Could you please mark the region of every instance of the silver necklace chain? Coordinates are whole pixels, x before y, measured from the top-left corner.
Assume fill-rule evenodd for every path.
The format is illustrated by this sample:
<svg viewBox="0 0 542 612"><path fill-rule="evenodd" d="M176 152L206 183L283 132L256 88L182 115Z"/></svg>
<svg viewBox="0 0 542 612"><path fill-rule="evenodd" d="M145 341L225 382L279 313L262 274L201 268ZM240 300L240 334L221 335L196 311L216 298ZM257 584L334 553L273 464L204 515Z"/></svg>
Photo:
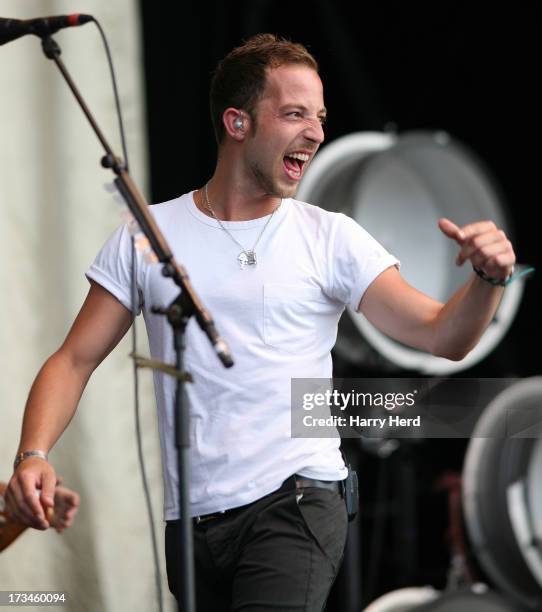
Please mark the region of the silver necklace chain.
<svg viewBox="0 0 542 612"><path fill-rule="evenodd" d="M234 242L242 249L237 258L237 259L241 269L243 269L247 266L257 266L257 260L255 250L264 232L274 215L280 207L282 203L282 199L269 217L252 248L251 250L246 250L242 244L236 239L217 216L210 203L208 195L208 184L205 184L204 191L206 206L213 217L218 223L221 228L230 238Z"/></svg>

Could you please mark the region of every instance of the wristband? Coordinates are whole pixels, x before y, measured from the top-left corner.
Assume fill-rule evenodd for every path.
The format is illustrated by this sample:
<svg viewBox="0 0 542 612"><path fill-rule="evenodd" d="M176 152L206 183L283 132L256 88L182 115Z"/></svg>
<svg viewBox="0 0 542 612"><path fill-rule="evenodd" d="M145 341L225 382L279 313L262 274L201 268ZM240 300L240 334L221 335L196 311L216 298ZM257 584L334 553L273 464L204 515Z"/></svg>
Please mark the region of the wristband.
<svg viewBox="0 0 542 612"><path fill-rule="evenodd" d="M33 450L29 451L24 451L17 454L15 458L13 469L15 471L19 464L24 460L30 457L36 456L48 461L48 457L46 453L40 450Z"/></svg>
<svg viewBox="0 0 542 612"><path fill-rule="evenodd" d="M492 277L488 275L480 268L473 266L473 271L483 280L489 283L494 286L500 286L504 287L512 280L513 271L506 279L502 280Z"/></svg>
<svg viewBox="0 0 542 612"><path fill-rule="evenodd" d="M531 266L520 265L512 269L512 272L506 279L502 280L487 275L482 269L478 268L473 265L473 271L483 280L494 286L506 286L518 279L531 274L535 271L535 268Z"/></svg>

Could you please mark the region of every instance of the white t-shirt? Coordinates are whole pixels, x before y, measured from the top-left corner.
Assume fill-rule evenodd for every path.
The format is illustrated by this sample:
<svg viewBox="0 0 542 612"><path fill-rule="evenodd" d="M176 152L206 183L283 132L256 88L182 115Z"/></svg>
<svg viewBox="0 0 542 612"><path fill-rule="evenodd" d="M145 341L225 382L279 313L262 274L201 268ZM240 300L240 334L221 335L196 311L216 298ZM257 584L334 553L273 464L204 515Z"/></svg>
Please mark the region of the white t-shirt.
<svg viewBox="0 0 542 612"><path fill-rule="evenodd" d="M356 309L368 285L387 267L399 263L350 217L292 199L285 199L267 226L256 248L257 266L240 269L237 259L240 249L214 219L200 212L191 193L150 208L177 261L187 268L193 287L214 319L217 328L230 347L236 365L228 369L224 368L193 317L187 325L185 366L195 382L186 386L190 405L190 508L193 516L245 505L279 488L283 481L294 473L323 480L344 480L347 472L339 449L340 438L292 438L290 434L290 378L332 378L332 362L330 352L336 340L338 322L346 303ZM170 363L175 362L171 330L165 318L150 312L153 305L168 305L179 294L176 286L161 274L162 264L149 264L138 254L138 286L152 357ZM175 379L165 374L154 373L165 489L164 519L178 519L177 466L173 432ZM126 225L119 228L101 249L87 274L131 310L131 240ZM222 222L244 247L251 250L269 216L248 221Z"/></svg>

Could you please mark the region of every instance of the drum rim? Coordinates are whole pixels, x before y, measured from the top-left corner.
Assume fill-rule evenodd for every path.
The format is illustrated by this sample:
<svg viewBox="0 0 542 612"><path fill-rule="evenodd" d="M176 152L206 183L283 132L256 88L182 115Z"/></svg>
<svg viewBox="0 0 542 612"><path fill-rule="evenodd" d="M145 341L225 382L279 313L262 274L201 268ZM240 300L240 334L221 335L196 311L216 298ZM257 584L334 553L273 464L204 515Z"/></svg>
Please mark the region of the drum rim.
<svg viewBox="0 0 542 612"><path fill-rule="evenodd" d="M495 198L495 205L500 208L501 217L506 220L508 231L513 234L513 225L504 195L488 166L474 151L444 131L415 130L399 134L369 131L352 133L335 139L320 150L311 163L300 185L297 197L302 200L318 189L330 183L340 160L363 154L368 157L394 149L398 151L420 144L446 148L450 154L459 156L463 164L472 165L482 183L486 183ZM495 317L477 345L462 361L452 361L408 347L390 338L378 330L366 319L349 306L346 310L357 331L373 350L400 369L415 370L428 375L442 375L453 374L470 368L489 356L502 341L513 323L520 306L525 282L521 279L507 287L499 308L499 316ZM325 182L319 185L325 175Z"/></svg>

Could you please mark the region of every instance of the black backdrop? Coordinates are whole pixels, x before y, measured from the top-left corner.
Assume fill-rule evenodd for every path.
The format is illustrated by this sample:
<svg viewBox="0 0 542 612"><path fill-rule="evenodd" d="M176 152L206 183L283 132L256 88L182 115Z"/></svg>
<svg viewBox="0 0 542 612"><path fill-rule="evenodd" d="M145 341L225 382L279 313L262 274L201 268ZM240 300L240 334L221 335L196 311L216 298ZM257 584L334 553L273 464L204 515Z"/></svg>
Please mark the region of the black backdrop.
<svg viewBox="0 0 542 612"><path fill-rule="evenodd" d="M319 61L329 116L326 126L326 140L359 130L382 130L394 124L399 131L443 129L469 146L483 159L501 187L515 227L515 245L519 262L542 266L539 253L540 201L538 190L540 157L538 150L540 99L536 97L539 47L534 9L509 5L505 8L446 1L429 4L394 2L343 2L320 0L293 2L257 0L157 3L141 0L145 55L146 84L153 202L166 200L202 185L211 175L215 162L215 145L208 112L208 89L210 74L218 59L248 36L269 30L305 44ZM371 581L366 598L399 586L430 583L442 587L448 560L445 540L446 508L444 498L434 493L433 482L444 469L459 469L464 445L442 441L437 446L429 444L397 456L391 468L374 459L364 458L362 469L364 496L363 530L369 534L378 512L387 511L388 532L375 570L370 545L364 546L363 583ZM525 296L513 327L499 347L482 363L461 375L470 376L532 376L540 373L541 324L538 317L541 276L540 270L527 284ZM414 532L406 534L393 526L401 517L401 509L383 509L371 501L380 480L397 473L407 457L413 467L413 476L420 484L414 510L418 518ZM406 551L415 551L415 560L396 551L409 539L417 542ZM328 608L347 609L335 592Z"/></svg>

